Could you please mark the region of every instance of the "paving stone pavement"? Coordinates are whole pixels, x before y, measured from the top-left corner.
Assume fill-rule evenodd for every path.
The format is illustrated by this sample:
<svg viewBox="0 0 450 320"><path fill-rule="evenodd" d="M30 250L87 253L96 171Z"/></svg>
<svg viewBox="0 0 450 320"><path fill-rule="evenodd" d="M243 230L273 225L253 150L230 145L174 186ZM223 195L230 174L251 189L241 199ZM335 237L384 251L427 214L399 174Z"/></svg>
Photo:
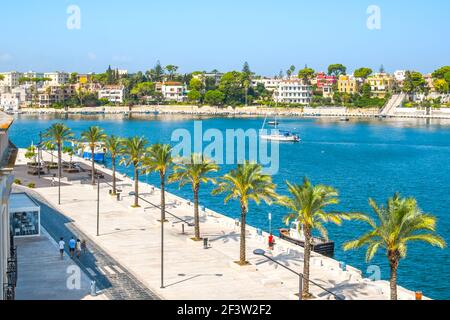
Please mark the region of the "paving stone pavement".
<svg viewBox="0 0 450 320"><path fill-rule="evenodd" d="M22 192L26 192L38 202L41 206L41 224L55 241L59 241L59 237L64 237L66 244L71 237L86 240L88 251L82 254L80 258L73 258L73 261L89 276L91 280L95 280L99 291L104 294L110 299L115 300L159 300L161 298L150 290L137 279L118 262L109 255L85 234L80 230L68 219L56 209L51 206L45 199L35 192L16 186L15 191Z"/></svg>

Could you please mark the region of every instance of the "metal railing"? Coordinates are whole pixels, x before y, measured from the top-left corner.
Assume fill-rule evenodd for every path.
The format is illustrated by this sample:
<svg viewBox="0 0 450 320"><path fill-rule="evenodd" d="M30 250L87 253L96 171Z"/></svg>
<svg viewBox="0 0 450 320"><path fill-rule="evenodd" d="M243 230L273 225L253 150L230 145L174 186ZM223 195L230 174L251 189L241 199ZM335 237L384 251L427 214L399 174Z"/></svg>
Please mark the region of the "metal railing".
<svg viewBox="0 0 450 320"><path fill-rule="evenodd" d="M4 283L3 286L3 296L4 300L15 300L15 287L8 283Z"/></svg>

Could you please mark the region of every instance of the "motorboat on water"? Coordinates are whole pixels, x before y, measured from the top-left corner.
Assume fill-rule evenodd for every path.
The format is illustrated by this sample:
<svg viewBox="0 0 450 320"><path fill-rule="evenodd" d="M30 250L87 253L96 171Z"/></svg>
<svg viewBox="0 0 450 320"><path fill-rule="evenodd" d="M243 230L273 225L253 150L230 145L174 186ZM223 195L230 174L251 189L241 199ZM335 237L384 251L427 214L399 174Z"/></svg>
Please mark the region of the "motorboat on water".
<svg viewBox="0 0 450 320"><path fill-rule="evenodd" d="M269 126L278 126L279 124L280 123L276 120L271 120L273 121L269 121L267 122Z"/></svg>
<svg viewBox="0 0 450 320"><path fill-rule="evenodd" d="M296 133L292 132L288 130L279 130L278 128L278 124L279 124L277 120L267 122L267 116L266 116L261 130L260 137L261 139L270 141L287 142L299 142L301 141L300 136ZM274 129L270 130L264 130L265 126L266 123L271 124L269 123L273 123Z"/></svg>
<svg viewBox="0 0 450 320"><path fill-rule="evenodd" d="M305 239L302 228L301 224L298 222L292 222L289 229L280 229L280 238L297 245L303 247L305 246ZM322 238L316 237L312 237L312 246L311 250L315 252L331 258L334 256L334 249L335 245L333 241L330 241Z"/></svg>
<svg viewBox="0 0 450 320"><path fill-rule="evenodd" d="M73 141L72 145L74 148L76 154L84 159L88 160L92 160L92 151L90 146L89 143L81 142L74 143ZM106 149L103 143L98 143L95 145L94 154L94 161L99 162L105 162L106 156Z"/></svg>

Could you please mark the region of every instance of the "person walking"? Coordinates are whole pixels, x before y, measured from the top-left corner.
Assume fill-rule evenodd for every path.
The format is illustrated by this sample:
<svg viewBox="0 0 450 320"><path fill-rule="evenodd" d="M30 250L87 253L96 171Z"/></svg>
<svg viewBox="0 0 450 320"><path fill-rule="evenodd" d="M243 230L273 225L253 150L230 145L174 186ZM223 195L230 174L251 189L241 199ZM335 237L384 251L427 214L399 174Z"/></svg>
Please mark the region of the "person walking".
<svg viewBox="0 0 450 320"><path fill-rule="evenodd" d="M81 240L79 239L77 239L76 244L76 254L78 259L80 258L81 254Z"/></svg>
<svg viewBox="0 0 450 320"><path fill-rule="evenodd" d="M61 237L59 243L58 242L60 254L61 260L63 260L64 256L65 242L63 237Z"/></svg>
<svg viewBox="0 0 450 320"><path fill-rule="evenodd" d="M72 236L71 239L69 241L69 249L70 257L73 258L74 256L76 245L76 241Z"/></svg>
<svg viewBox="0 0 450 320"><path fill-rule="evenodd" d="M84 238L81 242L81 249L84 255L86 253L87 249L87 244L85 239Z"/></svg>

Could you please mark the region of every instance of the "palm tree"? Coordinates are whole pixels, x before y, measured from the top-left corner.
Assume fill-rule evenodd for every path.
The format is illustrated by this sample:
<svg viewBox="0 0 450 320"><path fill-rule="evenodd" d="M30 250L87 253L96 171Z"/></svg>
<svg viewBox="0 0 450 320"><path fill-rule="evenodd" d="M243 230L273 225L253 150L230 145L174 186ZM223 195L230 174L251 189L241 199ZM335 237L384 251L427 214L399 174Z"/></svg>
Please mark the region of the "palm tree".
<svg viewBox="0 0 450 320"><path fill-rule="evenodd" d="M161 222L165 221L165 186L166 174L169 169L173 163L173 159L171 153L171 146L167 144L154 144L147 149L147 152L142 162L143 171L147 174L151 172L158 172L160 176L161 200Z"/></svg>
<svg viewBox="0 0 450 320"><path fill-rule="evenodd" d="M195 235L194 240L201 240L200 234L199 215L199 191L201 183L206 183L210 182L215 184L216 180L207 176L208 174L219 171L219 166L207 159L201 154L192 154L190 158L183 159L180 164L176 165L174 168L174 172L169 178L169 182L179 181L181 187L189 183L191 184L194 195L194 213Z"/></svg>
<svg viewBox="0 0 450 320"><path fill-rule="evenodd" d="M37 165L37 161L36 159L37 157L36 148L33 144L28 147L26 152L25 154L25 158L29 159L33 161L33 162L29 164L33 166Z"/></svg>
<svg viewBox="0 0 450 320"><path fill-rule="evenodd" d="M64 146L62 152L68 155L69 157L69 170L72 169L72 160L75 153L75 149L69 146Z"/></svg>
<svg viewBox="0 0 450 320"><path fill-rule="evenodd" d="M48 141L44 143L44 146L45 150L49 151L51 156L51 161L50 166L51 168L54 164L54 152L56 149L56 147L54 143L50 141Z"/></svg>
<svg viewBox="0 0 450 320"><path fill-rule="evenodd" d="M240 246L240 258L238 263L242 266L249 264L246 260L246 244L245 240L246 228L246 217L248 210L249 201L252 200L258 204L262 201L261 200L269 204L276 198L275 186L272 182L272 178L268 175L263 174L261 165L247 162L243 164L239 164L237 168L224 175L218 185L213 191L213 196L222 193L227 193L224 202L225 204L231 199L239 199L241 211L241 223Z"/></svg>
<svg viewBox="0 0 450 320"><path fill-rule="evenodd" d="M289 211L288 215L284 219L285 223L289 224L291 220L296 220L305 238L303 276L304 282L302 296L308 298L311 296L309 290L310 266L310 258L312 246L312 234L313 230L319 231L323 238L328 239L328 233L323 223L330 222L340 225L343 219L349 218L350 214L337 213L333 212L326 212L325 208L330 205L334 205L339 203L338 197L338 193L333 187L322 185L313 186L308 179L304 178L303 185L287 183L288 188L290 195L289 197L280 197L279 202L282 206L286 207Z"/></svg>
<svg viewBox="0 0 450 320"><path fill-rule="evenodd" d="M139 192L138 194L139 171L140 165L145 153L146 148L148 141L143 137L139 137L135 136L137 137L128 138L123 141L121 154L122 156L120 163L127 166L133 165L134 169L134 181L135 189L134 194L135 198L133 207L135 208L139 207Z"/></svg>
<svg viewBox="0 0 450 320"><path fill-rule="evenodd" d="M58 154L58 180L60 181L62 169L61 163L62 157L62 149L64 142L72 138L73 134L69 128L65 124L61 123L55 123L49 128L47 130L44 134L44 138L49 139L47 140L53 143L57 146ZM60 183L58 189L58 204L60 204Z"/></svg>
<svg viewBox="0 0 450 320"><path fill-rule="evenodd" d="M113 188L112 195L116 195L117 194L116 185L116 159L122 151L122 139L114 135L111 135L106 138L105 142L105 146L111 156L112 167L113 175Z"/></svg>
<svg viewBox="0 0 450 320"><path fill-rule="evenodd" d="M92 185L95 185L95 150L98 143L104 141L106 137L104 130L97 126L91 126L85 131L81 133L81 137L84 142L88 143L89 146L91 151L91 176L92 174L91 181Z"/></svg>
<svg viewBox="0 0 450 320"><path fill-rule="evenodd" d="M380 248L385 248L390 267L390 292L391 300L397 300L397 272L400 260L406 257L407 248L408 242L421 241L442 248L446 246L445 240L435 233L436 227L436 218L431 215L423 213L418 206L416 199L412 198L402 198L397 192L393 197L388 199L386 207L377 205L374 200L370 199L369 203L376 216L378 221L373 220L369 215L362 216L360 220L365 222L372 228L358 239L348 242L344 246L344 250L357 249L367 245L366 260L371 261Z"/></svg>

